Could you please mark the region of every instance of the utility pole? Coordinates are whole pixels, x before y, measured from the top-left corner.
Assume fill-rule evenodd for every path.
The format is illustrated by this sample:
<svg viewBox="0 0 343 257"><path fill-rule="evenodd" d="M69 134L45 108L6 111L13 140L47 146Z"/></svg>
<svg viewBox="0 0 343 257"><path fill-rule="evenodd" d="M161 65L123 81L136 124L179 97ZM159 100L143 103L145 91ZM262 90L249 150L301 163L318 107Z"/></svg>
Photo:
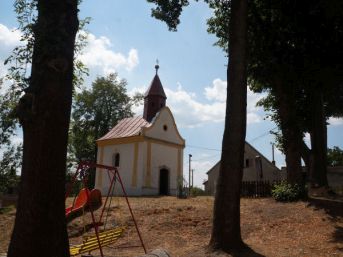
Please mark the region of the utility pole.
<svg viewBox="0 0 343 257"><path fill-rule="evenodd" d="M274 143L270 143L272 144L272 163L275 167L274 151Z"/></svg>
<svg viewBox="0 0 343 257"><path fill-rule="evenodd" d="M194 169L190 170L192 171L192 189L194 185L193 174L194 176Z"/></svg>
<svg viewBox="0 0 343 257"><path fill-rule="evenodd" d="M189 156L189 177L188 184L189 182L188 189L188 195L190 195L191 183L191 159L192 155L190 153Z"/></svg>

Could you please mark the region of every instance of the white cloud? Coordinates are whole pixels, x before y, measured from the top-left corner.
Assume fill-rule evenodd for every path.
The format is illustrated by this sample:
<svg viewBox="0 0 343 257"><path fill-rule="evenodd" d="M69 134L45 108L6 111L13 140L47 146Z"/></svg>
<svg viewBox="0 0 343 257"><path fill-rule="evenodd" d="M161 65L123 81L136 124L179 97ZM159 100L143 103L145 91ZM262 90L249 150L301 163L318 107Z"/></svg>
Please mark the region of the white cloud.
<svg viewBox="0 0 343 257"><path fill-rule="evenodd" d="M205 95L208 100L214 100L222 102L225 102L226 100L227 91L226 88L226 81L223 81L219 79L215 79L213 82L213 86L211 87L205 87Z"/></svg>
<svg viewBox="0 0 343 257"><path fill-rule="evenodd" d="M204 94L209 101L206 103L199 101L195 93L184 90L180 84L178 86L176 90L174 90L165 87L164 89L167 96L167 104L171 109L179 126L182 127L198 127L210 122L223 122L225 118L226 100L226 81L215 79L210 87L205 87ZM256 103L262 96L255 94L248 90L247 122L248 124L260 122L262 119L259 113L262 109L255 107ZM145 92L146 87L142 87L140 88L136 88L132 91ZM142 111L142 106L135 109L135 113L140 113L137 111Z"/></svg>
<svg viewBox="0 0 343 257"><path fill-rule="evenodd" d="M10 55L15 46L23 45L26 42L20 41L21 36L21 32L15 28L11 29L4 25L0 23L0 78L3 78L7 73L7 68L9 68L4 65L4 60L6 60ZM0 87L0 94L4 92L9 86L12 82L7 80L4 80L2 85Z"/></svg>
<svg viewBox="0 0 343 257"><path fill-rule="evenodd" d="M4 62L0 57L0 78L5 76L7 74L7 70L4 64L2 63Z"/></svg>
<svg viewBox="0 0 343 257"><path fill-rule="evenodd" d="M0 24L0 46L3 47L12 47L17 45L20 44L21 33L19 30L13 29L9 29L9 28L2 24Z"/></svg>
<svg viewBox="0 0 343 257"><path fill-rule="evenodd" d="M164 88L167 96L167 104L172 110L175 117L178 122L179 126L184 127L194 127L202 125L208 122L220 122L224 120L226 103L221 101L216 101L209 103L202 103L197 100L195 94L185 91L180 85L175 92L168 88Z"/></svg>
<svg viewBox="0 0 343 257"><path fill-rule="evenodd" d="M336 126L343 125L343 118L338 118L330 117L328 121L331 126Z"/></svg>
<svg viewBox="0 0 343 257"><path fill-rule="evenodd" d="M203 188L203 187L202 183L208 179L206 172L210 169L216 164L220 157L220 155L216 160L208 161L192 161L192 169L194 169L193 175L194 181L194 185L199 187ZM187 173L187 180L188 178L188 170L183 172L185 176ZM185 164L184 167L188 167L188 161L186 166Z"/></svg>
<svg viewBox="0 0 343 257"><path fill-rule="evenodd" d="M89 32L87 39L88 43L79 58L84 64L90 68L99 68L104 75L115 72L119 68L124 68L129 71L133 69L137 66L139 62L138 53L137 49L131 48L126 58L124 54L112 51L112 45L110 40L106 36L97 37Z"/></svg>

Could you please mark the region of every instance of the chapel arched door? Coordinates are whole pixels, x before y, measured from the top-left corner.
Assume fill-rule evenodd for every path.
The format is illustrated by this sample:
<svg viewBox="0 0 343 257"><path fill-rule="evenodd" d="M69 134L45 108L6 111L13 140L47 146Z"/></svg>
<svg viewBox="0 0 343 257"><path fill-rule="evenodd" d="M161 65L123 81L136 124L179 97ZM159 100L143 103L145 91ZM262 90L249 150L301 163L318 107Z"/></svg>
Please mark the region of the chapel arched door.
<svg viewBox="0 0 343 257"><path fill-rule="evenodd" d="M162 195L169 195L169 170L164 168L162 168L161 170L160 168L159 185L159 194Z"/></svg>

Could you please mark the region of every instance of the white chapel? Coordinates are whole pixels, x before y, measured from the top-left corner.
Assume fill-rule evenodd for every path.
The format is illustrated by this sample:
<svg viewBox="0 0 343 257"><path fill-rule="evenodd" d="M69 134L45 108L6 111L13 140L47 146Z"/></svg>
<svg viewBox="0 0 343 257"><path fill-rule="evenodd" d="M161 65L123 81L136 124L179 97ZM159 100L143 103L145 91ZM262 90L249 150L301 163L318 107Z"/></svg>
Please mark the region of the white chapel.
<svg viewBox="0 0 343 257"><path fill-rule="evenodd" d="M166 96L158 74L159 65L155 65L156 73L144 97L144 107L143 116L128 118L122 120L104 136L97 140L98 151L97 160L97 164L109 165L118 167L126 191L128 195L176 195L178 182L183 176L183 150L185 146L185 141L179 133L173 116L171 111L166 105ZM106 173L97 171L96 174L95 187L100 190L103 194L107 194L109 187L109 180ZM121 190L117 191L120 195ZM116 186L118 190L120 186Z"/></svg>

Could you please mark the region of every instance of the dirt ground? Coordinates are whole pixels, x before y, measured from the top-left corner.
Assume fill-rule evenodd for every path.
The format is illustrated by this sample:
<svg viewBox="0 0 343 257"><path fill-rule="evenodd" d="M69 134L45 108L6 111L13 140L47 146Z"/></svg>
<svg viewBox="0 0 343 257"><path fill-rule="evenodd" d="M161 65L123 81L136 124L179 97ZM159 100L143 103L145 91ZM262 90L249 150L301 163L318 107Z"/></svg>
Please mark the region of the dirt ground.
<svg viewBox="0 0 343 257"><path fill-rule="evenodd" d="M266 256L271 257L307 256L311 257L330 256L343 256L343 225L342 210L335 208L323 209L307 202L285 203L279 203L270 198L258 199L250 199L242 198L241 203L241 225L243 241L250 247L243 252L230 255L221 253L206 253L206 246L209 241L211 232L213 197L199 197L187 199L177 199L173 197L165 197L153 198L142 197L138 198L129 198L146 247L149 252L160 247L169 251L171 257L237 256L250 257ZM103 217L107 217L106 228L110 228L116 225L126 225L125 234L114 244L104 249L105 256L138 256L144 253L140 246L139 239L135 230L134 224L130 217L128 209L123 198L113 198L112 207ZM0 255L7 250L15 213L14 208L0 215ZM71 245L82 241L82 234L87 224L91 222L91 217L89 213L76 219L68 227ZM99 256L99 252L91 252L95 256ZM92 229L87 234L94 234Z"/></svg>

